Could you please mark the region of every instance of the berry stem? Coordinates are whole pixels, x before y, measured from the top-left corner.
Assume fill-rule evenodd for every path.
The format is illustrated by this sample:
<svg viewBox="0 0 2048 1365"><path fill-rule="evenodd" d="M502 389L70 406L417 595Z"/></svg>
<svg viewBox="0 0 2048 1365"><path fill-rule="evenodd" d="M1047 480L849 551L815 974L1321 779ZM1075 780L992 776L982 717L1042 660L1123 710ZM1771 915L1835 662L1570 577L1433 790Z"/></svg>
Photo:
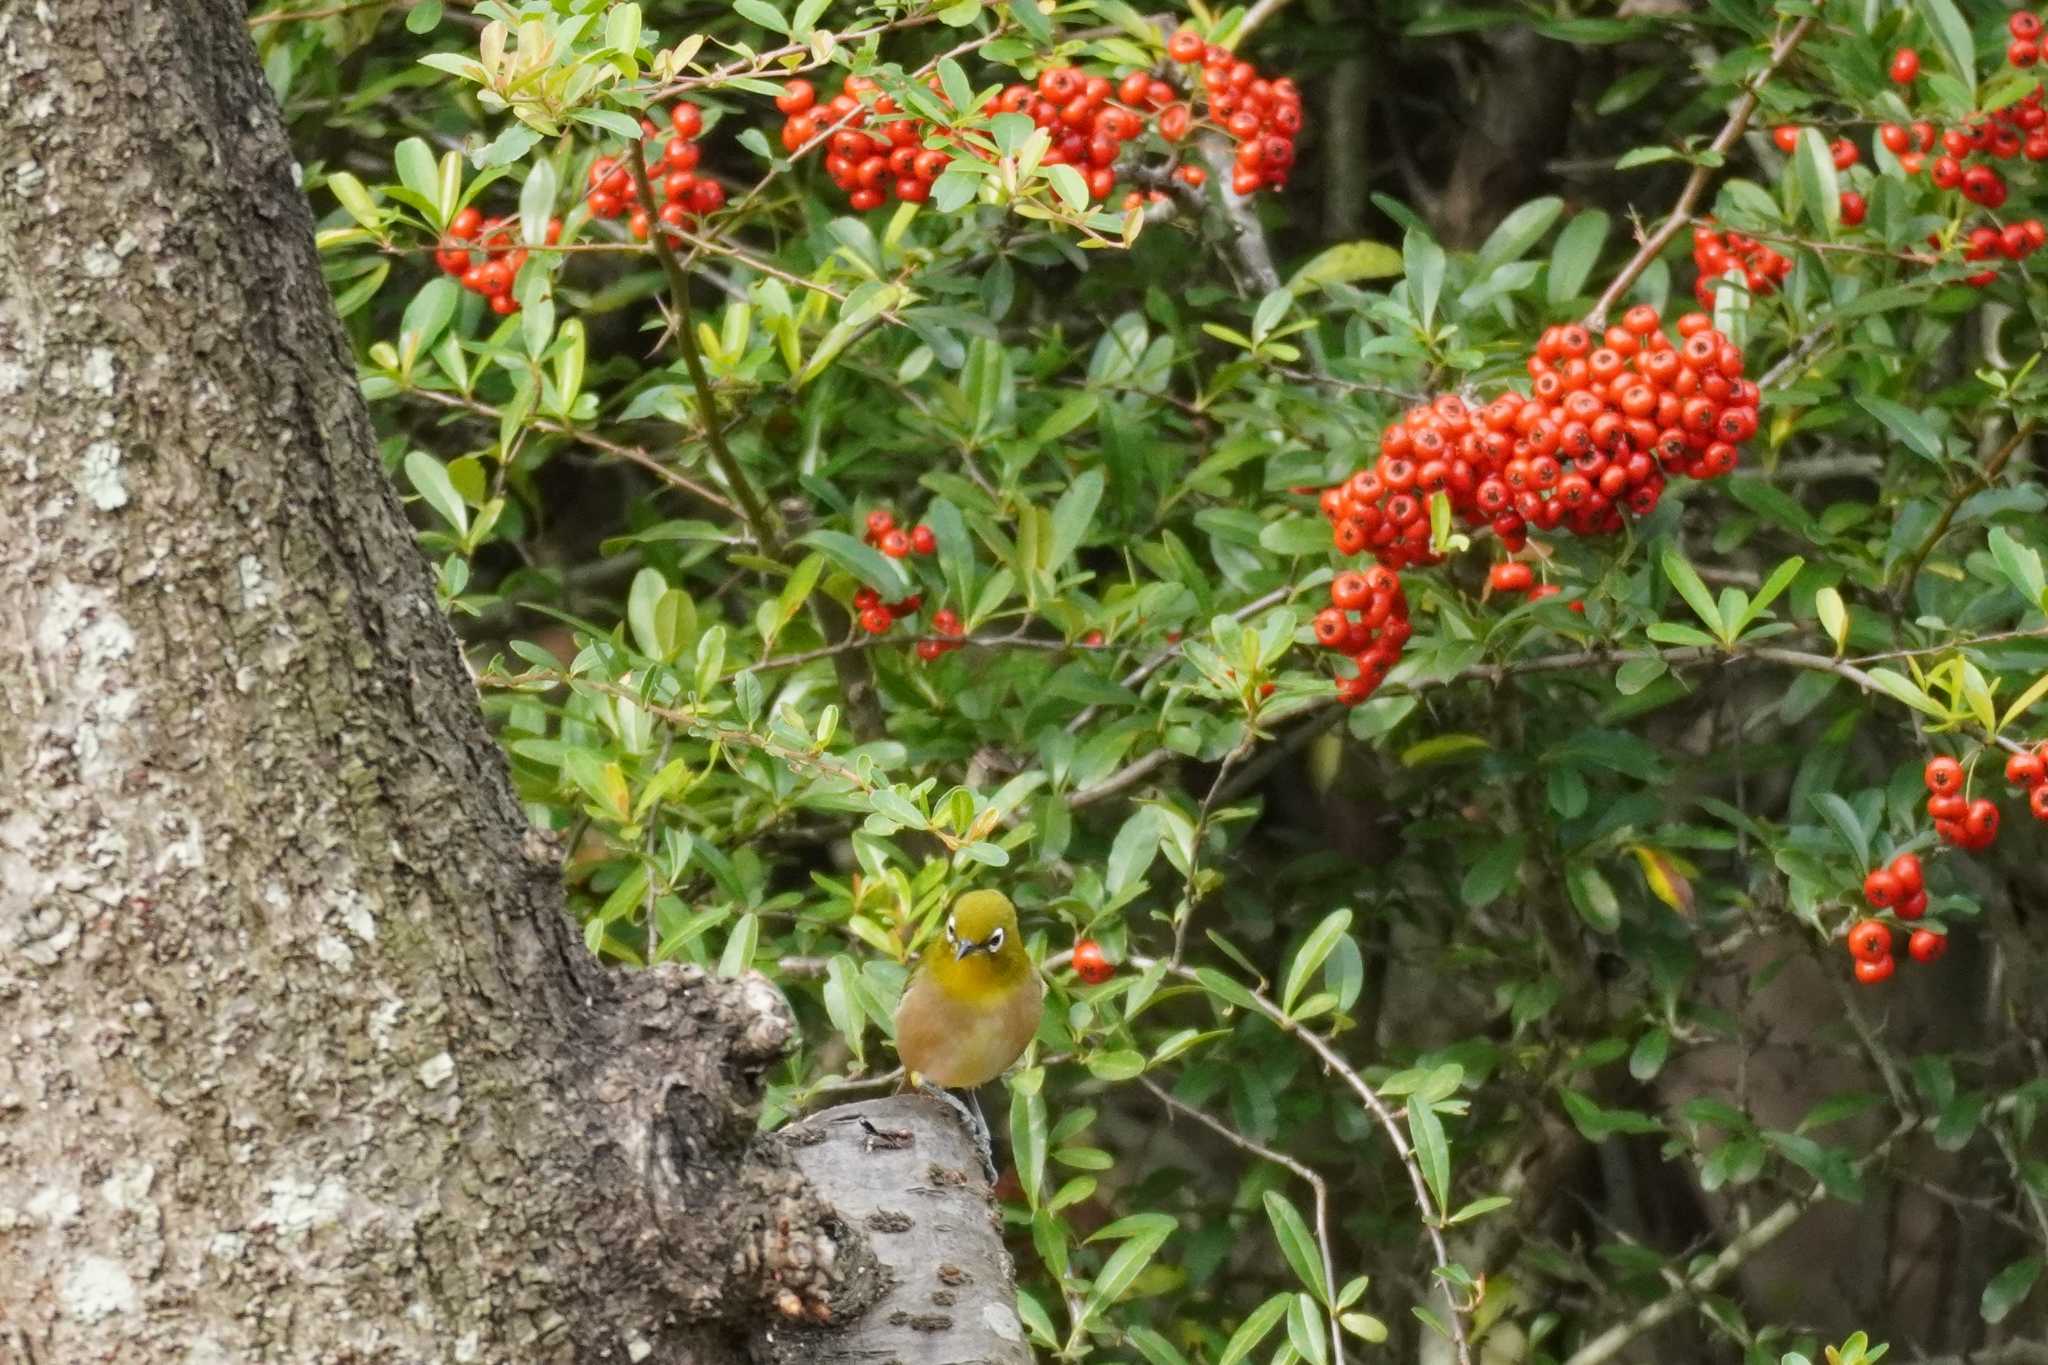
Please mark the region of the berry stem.
<svg viewBox="0 0 2048 1365"><path fill-rule="evenodd" d="M1633 258L1618 272L1584 321L1586 327L1603 330L1609 311L1680 231L1689 223L1714 168L1702 163L1694 167L1666 221L1645 240ZM1708 150L1718 156L1726 153L1744 131L1759 102L1759 90L1813 28L1818 16L1810 15L1801 19L1775 44L1764 67L1753 77Z"/></svg>
<svg viewBox="0 0 2048 1365"><path fill-rule="evenodd" d="M676 314L675 337L698 400L700 422L709 451L731 490L754 541L767 557L779 559L783 551L780 538L766 505L726 441L718 404L697 344L688 279L665 232L657 230L648 234L667 280L671 304ZM627 147L637 197L651 224L659 223L660 204L652 192L641 142L635 139Z"/></svg>

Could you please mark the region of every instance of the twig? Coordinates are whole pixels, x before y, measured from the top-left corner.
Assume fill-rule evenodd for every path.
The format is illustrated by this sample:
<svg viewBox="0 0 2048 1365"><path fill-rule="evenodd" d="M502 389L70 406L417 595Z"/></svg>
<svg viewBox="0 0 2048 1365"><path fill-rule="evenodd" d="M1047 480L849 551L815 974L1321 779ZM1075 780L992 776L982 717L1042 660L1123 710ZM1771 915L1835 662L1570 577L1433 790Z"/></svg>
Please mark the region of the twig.
<svg viewBox="0 0 2048 1365"><path fill-rule="evenodd" d="M1612 280L1584 321L1587 327L1603 328L1609 311L1689 221L1713 171L1703 163L1694 167L1667 219L1642 244L1635 255ZM1764 67L1752 77L1724 125L1707 149L1716 161L1728 151L1744 131L1759 102L1759 91L1814 26L1818 16L1810 15L1799 20L1773 48Z"/></svg>
<svg viewBox="0 0 2048 1365"><path fill-rule="evenodd" d="M526 424L534 429L561 436L636 465L663 481L719 508L730 515L739 515L739 509L734 503L711 488L658 461L644 449L613 442L599 435L544 418L530 417ZM405 394L439 405L494 418L501 417L501 410L491 405L430 389L414 387L404 390Z"/></svg>
<svg viewBox="0 0 2048 1365"><path fill-rule="evenodd" d="M724 438L716 397L697 345L688 279L665 233L651 233L656 254L666 276L671 304L677 317L675 336L698 401L700 425L710 452L738 502L740 511L757 546L770 558L781 558L782 545L766 505ZM650 223L659 221L660 204L651 190L641 141L629 142L630 166L641 206Z"/></svg>
<svg viewBox="0 0 2048 1365"><path fill-rule="evenodd" d="M1564 1365L1602 1365L1637 1338L1659 1326L1720 1284L1750 1257L1788 1231L1804 1213L1824 1196L1825 1186L1817 1183L1807 1194L1786 1201L1731 1241L1709 1264L1687 1277L1678 1289L1650 1303L1626 1321L1614 1325L1572 1354ZM1908 1118L1857 1164L1859 1169L1879 1160L1897 1139L1918 1126L1918 1120Z"/></svg>
<svg viewBox="0 0 2048 1365"><path fill-rule="evenodd" d="M1182 649L1178 643L1172 643L1159 650L1120 681L1125 689L1135 688L1173 659L1181 655ZM1297 589L1290 585L1269 592L1231 612L1232 620L1242 621L1270 607L1291 599ZM1067 733L1077 733L1093 720L1102 708L1092 703L1066 725Z"/></svg>
<svg viewBox="0 0 2048 1365"><path fill-rule="evenodd" d="M1437 1209L1413 1150L1394 1115L1370 1084L1320 1035L1301 1026L1260 991L1243 988L1256 1009L1284 1033L1294 1036L1313 1052L1325 1067L1345 1082L1385 1134L1408 1175L1423 1228L1431 1246L1449 1310L1447 1324L1458 1365L1471 1365L1471 1355L1464 1324L1464 1316L1449 1276L1450 1262L1440 1225L1447 1210ZM1141 972L1157 966L1167 973L1201 986L1201 977L1192 969L1158 959L1134 955L1127 962Z"/></svg>
<svg viewBox="0 0 2048 1365"><path fill-rule="evenodd" d="M1271 19L1288 4L1291 0L1258 0L1246 13L1231 38L1230 47L1235 51L1246 38Z"/></svg>
<svg viewBox="0 0 2048 1365"><path fill-rule="evenodd" d="M1908 602L1918 576L1938 542L1944 537L1963 502L1976 492L1994 483L2013 454L2038 428L2038 419L2030 418L2017 427L2010 438L1993 455L1974 484L1958 489L1945 507L1938 521L1916 550L1901 584L1894 597L1895 606L1902 607Z"/></svg>
<svg viewBox="0 0 2048 1365"><path fill-rule="evenodd" d="M1141 1078L1139 1083L1172 1112L1196 1121L1238 1148L1290 1171L1311 1186L1314 1200L1316 1233L1326 1291L1334 1297L1338 1290L1328 1229L1328 1194L1326 1181L1310 1167L1237 1131L1200 1109L1181 1101L1149 1078ZM1344 1365L1345 1357L1341 1330L1333 1311L1329 1322L1334 1365Z"/></svg>

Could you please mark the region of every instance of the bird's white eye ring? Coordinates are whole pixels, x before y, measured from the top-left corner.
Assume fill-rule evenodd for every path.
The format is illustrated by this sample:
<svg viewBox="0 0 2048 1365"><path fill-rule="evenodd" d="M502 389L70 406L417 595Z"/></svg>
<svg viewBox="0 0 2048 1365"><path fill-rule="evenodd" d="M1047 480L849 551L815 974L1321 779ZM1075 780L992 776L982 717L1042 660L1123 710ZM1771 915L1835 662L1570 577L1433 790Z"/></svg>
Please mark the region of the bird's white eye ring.
<svg viewBox="0 0 2048 1365"><path fill-rule="evenodd" d="M945 933L946 937L949 942L957 942L957 933L953 917L949 916L945 924Z"/></svg>
<svg viewBox="0 0 2048 1365"><path fill-rule="evenodd" d="M1004 939L1004 929L996 928L985 941L985 949L990 952L998 951L1001 947Z"/></svg>

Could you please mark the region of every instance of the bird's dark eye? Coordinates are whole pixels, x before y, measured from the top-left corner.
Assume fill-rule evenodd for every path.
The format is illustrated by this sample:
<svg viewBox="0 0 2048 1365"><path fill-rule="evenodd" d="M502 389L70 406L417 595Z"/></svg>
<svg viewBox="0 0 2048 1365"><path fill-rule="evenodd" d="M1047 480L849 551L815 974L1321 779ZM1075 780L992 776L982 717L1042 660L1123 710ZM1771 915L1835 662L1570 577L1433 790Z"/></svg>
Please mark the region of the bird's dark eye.
<svg viewBox="0 0 2048 1365"><path fill-rule="evenodd" d="M999 928L992 932L985 942L986 949L991 952L999 951L1004 939L1004 931Z"/></svg>
<svg viewBox="0 0 2048 1365"><path fill-rule="evenodd" d="M946 937L949 942L957 942L957 934L955 924L953 918L949 916L945 924L945 931Z"/></svg>

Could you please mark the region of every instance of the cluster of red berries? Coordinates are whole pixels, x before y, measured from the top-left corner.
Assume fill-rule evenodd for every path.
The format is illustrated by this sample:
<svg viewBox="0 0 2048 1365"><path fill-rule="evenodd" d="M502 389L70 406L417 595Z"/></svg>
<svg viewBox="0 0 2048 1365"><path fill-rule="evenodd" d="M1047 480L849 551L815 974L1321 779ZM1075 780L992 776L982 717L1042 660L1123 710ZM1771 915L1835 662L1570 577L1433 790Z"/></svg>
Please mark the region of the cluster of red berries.
<svg viewBox="0 0 2048 1365"><path fill-rule="evenodd" d="M1488 572L1488 592L1524 594L1530 602L1538 602L1563 593L1563 589L1556 584L1537 582L1532 566L1525 562L1510 560L1495 563ZM1583 602L1575 600L1568 604L1570 610L1583 614Z"/></svg>
<svg viewBox="0 0 2048 1365"><path fill-rule="evenodd" d="M1789 273L1792 263L1789 258L1765 244L1736 231L1721 232L1710 221L1695 227L1693 235L1693 258L1699 273L1694 295L1702 307L1711 309L1714 305L1714 290L1719 279L1732 269L1741 269L1749 293L1759 296L1772 294Z"/></svg>
<svg viewBox="0 0 2048 1365"><path fill-rule="evenodd" d="M1444 394L1411 409L1382 432L1377 460L1319 496L1340 554L1370 554L1388 570L1438 562L1431 545L1428 499L1440 492L1469 524L1489 523L1511 554L1523 548L1530 526L1591 536L1620 530L1624 510L1641 517L1655 510L1669 476L1716 479L1734 470L1739 446L1757 430L1758 387L1743 376L1744 354L1700 312L1680 318L1674 344L1654 307L1639 304L1599 338L1577 324L1546 329L1526 366L1532 380L1528 394L1511 390L1476 408L1456 394ZM1340 681L1341 697L1357 694L1357 685Z"/></svg>
<svg viewBox="0 0 2048 1365"><path fill-rule="evenodd" d="M1170 144L1183 140L1192 125L1191 113L1170 84L1138 70L1117 81L1070 67L1052 67L1040 73L1034 85L1012 84L1000 94L996 106L999 112L1024 114L1051 136L1052 145L1042 164L1072 166L1085 178L1091 199L1107 200L1117 181L1116 166L1126 145L1145 131L1148 117L1155 115L1160 136Z"/></svg>
<svg viewBox="0 0 2048 1365"><path fill-rule="evenodd" d="M501 218L484 218L479 209L471 206L461 209L451 221L434 258L441 270L458 279L463 287L485 297L493 312L503 316L519 312L519 304L512 294L513 285L529 254L516 240L514 221ZM551 246L559 241L563 224L558 217L548 222L545 240Z"/></svg>
<svg viewBox="0 0 2048 1365"><path fill-rule="evenodd" d="M701 151L696 140L702 128L702 112L693 104L680 100L663 116L658 108L642 119L652 195L659 204L658 217L661 222L679 230L689 219L707 216L723 206L727 197L723 184L711 176L697 174ZM586 203L593 217L613 220L630 209L629 230L636 240L647 240L652 224L644 207L636 206L636 193L629 167L616 157L597 157L588 171ZM669 132L663 136L657 116L669 124Z"/></svg>
<svg viewBox="0 0 2048 1365"><path fill-rule="evenodd" d="M1407 601L1397 572L1384 563L1363 571L1347 571L1337 574L1329 586L1331 605L1317 614L1312 626L1317 643L1324 648L1350 656L1357 670L1356 675L1337 679L1338 700L1347 706L1360 704L1373 693L1396 664L1412 632Z"/></svg>
<svg viewBox="0 0 2048 1365"><path fill-rule="evenodd" d="M859 623L864 630L873 635L887 634L896 621L915 614L922 607L923 601L921 594L913 594L897 602L885 602L874 589L863 586L855 591L853 605Z"/></svg>
<svg viewBox="0 0 2048 1365"><path fill-rule="evenodd" d="M890 558L901 559L914 554L921 557L933 555L937 548L935 535L928 525L919 523L907 531L898 526L893 514L888 509L875 509L867 515L864 541Z"/></svg>
<svg viewBox="0 0 2048 1365"><path fill-rule="evenodd" d="M1991 846L1996 840L2001 818L1997 804L1988 798L1967 799L1964 794L1965 774L1961 764L1953 757L1939 756L1926 763L1923 776L1930 795L1926 807L1938 835L1947 843L1968 851L1980 851Z"/></svg>
<svg viewBox="0 0 2048 1365"><path fill-rule="evenodd" d="M930 195L932 184L952 160L951 152L923 145L930 126L924 121L901 113L895 100L868 78L850 74L839 91L821 105L814 84L801 78L787 82L775 102L786 118L780 135L785 150L796 154L828 133L825 169L856 211L865 211L880 207L892 192L900 202L923 203ZM883 119L868 128L871 115Z"/></svg>
<svg viewBox="0 0 2048 1365"><path fill-rule="evenodd" d="M1295 161L1295 141L1304 125L1299 88L1287 77L1268 78L1224 47L1205 43L1195 31L1181 28L1168 42L1169 56L1184 65L1202 64L1201 83L1205 117L1232 138L1237 146L1232 181L1233 193L1249 195L1263 188L1281 189L1285 187Z"/></svg>
<svg viewBox="0 0 2048 1365"><path fill-rule="evenodd" d="M1098 943L1091 938L1084 937L1076 942L1071 955L1071 964L1077 976L1084 982L1091 985L1101 984L1111 978L1115 970Z"/></svg>
<svg viewBox="0 0 2048 1365"><path fill-rule="evenodd" d="M2021 99L1985 114L1975 114L1963 125L1938 132L1933 123L1881 124L1877 137L1909 177L1926 173L1937 188L1956 191L1973 204L1994 213L2005 205L2010 191L2004 175L1994 163L2020 157L2033 162L2048 160L2048 117L2043 88L2038 85ZM2048 232L2038 218L1972 228L1963 242L1962 259L1988 267L1965 278L1980 288L1996 279L2000 260L2021 260L2048 242ZM2033 12L2019 11L2009 15L2007 61L2013 68L2030 68L2043 61L2043 20ZM1893 82L1911 86L1920 72L1920 58L1913 48L1900 48L1889 67ZM1853 190L1840 193L1840 220L1845 227L1860 227L1868 213L1865 196ZM1855 143L1839 137L1829 146L1837 170L1846 170L1860 159ZM1788 155L1796 148L1801 130L1795 123L1774 128L1775 144ZM1942 244L1938 234L1928 240L1938 250Z"/></svg>
<svg viewBox="0 0 2048 1365"><path fill-rule="evenodd" d="M1899 853L1888 865L1872 870L1863 881L1863 894L1868 905L1875 910L1892 912L1900 921L1917 921L1927 912L1928 902L1920 859L1912 853ZM1876 984L1892 977L1895 969L1892 928L1882 919L1871 917L1860 920L1848 930L1846 945L1855 965L1856 979L1865 984ZM1930 928L1915 927L1909 935L1907 948L1913 959L1926 965L1939 959L1948 947L1947 935Z"/></svg>
<svg viewBox="0 0 2048 1365"><path fill-rule="evenodd" d="M2027 791L2030 812L2039 821L2048 822L2048 741L2033 750L2014 753L2008 760L2005 770L2006 782Z"/></svg>

